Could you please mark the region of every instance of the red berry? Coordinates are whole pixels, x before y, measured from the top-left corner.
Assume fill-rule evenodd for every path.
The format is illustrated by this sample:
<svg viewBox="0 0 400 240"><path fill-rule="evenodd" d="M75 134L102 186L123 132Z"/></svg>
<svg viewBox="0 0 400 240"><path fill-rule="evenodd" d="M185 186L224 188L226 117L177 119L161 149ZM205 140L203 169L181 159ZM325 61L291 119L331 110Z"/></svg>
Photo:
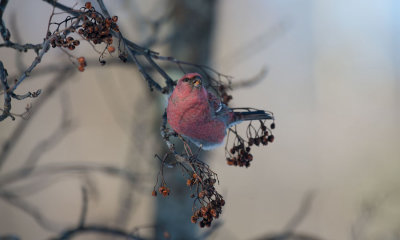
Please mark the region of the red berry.
<svg viewBox="0 0 400 240"><path fill-rule="evenodd" d="M85 4L85 8L89 9L93 7L92 6L91 2L86 2Z"/></svg>
<svg viewBox="0 0 400 240"><path fill-rule="evenodd" d="M107 49L109 53L111 53L115 51L115 47L111 46L110 47L109 45Z"/></svg>

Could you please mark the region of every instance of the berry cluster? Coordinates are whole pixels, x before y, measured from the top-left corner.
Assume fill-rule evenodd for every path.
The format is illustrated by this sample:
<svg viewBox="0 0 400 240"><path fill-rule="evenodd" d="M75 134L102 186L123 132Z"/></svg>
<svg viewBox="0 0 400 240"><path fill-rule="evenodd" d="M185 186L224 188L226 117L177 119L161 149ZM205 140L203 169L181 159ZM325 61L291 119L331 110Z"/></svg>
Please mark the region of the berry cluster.
<svg viewBox="0 0 400 240"><path fill-rule="evenodd" d="M260 121L260 126L257 130L254 126L251 121L247 128L247 141L238 134L236 130L230 129L229 131L233 133L235 137L233 147L228 150L227 145L225 149L227 157L227 164L233 166L246 167L246 168L250 166L250 163L253 159L253 155L249 152L251 151L251 147L256 146L264 145L264 146L268 145L268 142L272 143L274 140L274 136L270 130L275 128L275 123L273 122L270 127L270 129L265 125L265 121Z"/></svg>
<svg viewBox="0 0 400 240"><path fill-rule="evenodd" d="M272 143L274 140L274 135L270 134L266 126L262 123L261 127L262 133L262 135L257 137L250 137L248 140L248 145L251 146L254 144L254 145L259 146L260 144L265 145L267 145L269 141L270 142ZM275 123L272 123L271 125L271 129L274 129L275 127Z"/></svg>
<svg viewBox="0 0 400 240"><path fill-rule="evenodd" d="M196 209L191 217L192 224L199 222L200 228L205 226L209 227L214 219L217 219L222 212L222 208L225 204L223 197L217 192L214 186L217 181L212 173L211 175L204 173L199 175L195 173L193 173L190 179L187 180L187 185L190 187L194 187L197 191L197 198L193 193L192 196L194 199L200 203L200 207L197 211Z"/></svg>
<svg viewBox="0 0 400 240"><path fill-rule="evenodd" d="M80 41L79 40L75 40L73 37L69 36L70 37L65 37L59 34L56 34L55 37L50 40L50 43L53 48L58 47L62 47L67 48L70 50L74 50L76 46L78 46L80 45ZM51 35L50 31L47 35Z"/></svg>
<svg viewBox="0 0 400 240"><path fill-rule="evenodd" d="M233 156L227 158L227 164L230 165L238 166L242 167L245 166L246 168L250 166L250 162L254 159L253 158L252 154L249 153L251 149L249 146L245 147L245 146L242 142L241 144L233 146L230 150L230 152ZM235 157L235 153L237 154Z"/></svg>
<svg viewBox="0 0 400 240"><path fill-rule="evenodd" d="M218 175L210 169L209 165L198 159L198 155L193 154L189 145L184 138L183 138L175 132L166 127L167 118L165 114L163 118L164 120L161 129L161 135L176 158L177 154L180 157L179 162L177 160L173 165L181 166L183 171L189 176L186 182L187 185L193 192L190 197L194 199L193 208L193 214L191 217L191 221L196 224L199 220L199 227L211 226L212 221L218 218L222 212L222 208L225 204L222 195L217 192L215 185L218 181ZM176 152L175 145L170 142L170 137L176 137L183 141L185 152L179 155ZM163 178L163 168L166 163L166 160L169 154L166 154L163 159L156 155L156 157L163 163L157 178L158 183L158 177L161 176L161 186L166 186L165 182ZM156 196L155 190L152 196Z"/></svg>
<svg viewBox="0 0 400 240"><path fill-rule="evenodd" d="M119 32L119 28L116 22L118 21L118 17L114 16L111 18L105 18L92 7L90 8L85 8L86 11L82 18L83 23L77 29L77 33L83 37L83 38L96 44L106 43L107 45L112 44L113 40L112 36L111 31Z"/></svg>
<svg viewBox="0 0 400 240"><path fill-rule="evenodd" d="M105 43L106 45L99 59L100 62L103 66L106 62L103 60L106 49L110 54L116 51L115 47L111 45L113 41L112 31L119 32L119 28L117 24L118 18L117 16L109 17L105 17L100 13L96 11L90 2L86 2L84 7L82 7L79 16L67 16L62 22L51 22L50 26L57 26L53 33L49 31L47 36L50 40L50 43L53 48L59 47L66 48L70 50L73 50L80 45L80 41L74 38L71 34L75 33L83 39L94 44L100 44ZM78 69L83 72L87 62L78 60L80 65Z"/></svg>
<svg viewBox="0 0 400 240"><path fill-rule="evenodd" d="M90 41L95 44L106 43L108 47L114 41L112 36L111 31L119 32L119 28L117 24L118 18L117 16L110 17L106 18L100 13L95 10L90 2L86 2L85 6L82 8L83 10L79 16L75 17L68 16L62 21L58 23L50 23L53 25L57 25L57 27L53 34L54 35L51 40L51 44L53 48L58 47L64 47L73 50L80 44L79 40L75 40L72 36L66 36L71 33L77 32L83 39ZM68 26L64 30L60 30L60 26L64 26L62 25ZM51 32L48 32L48 37L52 36Z"/></svg>
<svg viewBox="0 0 400 240"><path fill-rule="evenodd" d="M225 204L225 201L222 197L215 200L211 200L207 205L202 207L198 210L197 209L191 217L191 222L196 224L198 220L199 222L199 226L203 228L204 226L210 227L213 220L213 219L217 219L222 212L222 206L226 205Z"/></svg>
<svg viewBox="0 0 400 240"><path fill-rule="evenodd" d="M169 195L170 191L170 189L165 186L160 186L158 190L159 190L160 194L161 194L165 197ZM152 192L152 196L155 196L153 197L157 196L157 193L155 189Z"/></svg>

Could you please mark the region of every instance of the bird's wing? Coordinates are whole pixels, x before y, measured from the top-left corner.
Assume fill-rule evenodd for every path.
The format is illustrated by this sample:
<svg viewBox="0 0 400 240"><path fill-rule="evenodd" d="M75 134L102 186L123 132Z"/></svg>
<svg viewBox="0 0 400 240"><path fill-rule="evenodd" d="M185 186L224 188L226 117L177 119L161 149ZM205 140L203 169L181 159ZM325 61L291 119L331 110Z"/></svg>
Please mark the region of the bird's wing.
<svg viewBox="0 0 400 240"><path fill-rule="evenodd" d="M209 104L211 109L211 113L213 116L214 117L225 122L232 122L233 120L234 115L231 109L221 102L220 99L213 94L209 92L208 94Z"/></svg>
<svg viewBox="0 0 400 240"><path fill-rule="evenodd" d="M216 114L222 110L223 106L223 104L218 97L217 97L213 94L209 92L208 93L208 98L209 104L213 109Z"/></svg>

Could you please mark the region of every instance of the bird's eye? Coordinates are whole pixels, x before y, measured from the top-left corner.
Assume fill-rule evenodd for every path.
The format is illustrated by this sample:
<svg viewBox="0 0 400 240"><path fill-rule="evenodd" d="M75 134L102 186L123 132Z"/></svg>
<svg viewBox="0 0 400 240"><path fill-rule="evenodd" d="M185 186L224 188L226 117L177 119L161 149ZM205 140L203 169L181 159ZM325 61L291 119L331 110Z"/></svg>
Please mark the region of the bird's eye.
<svg viewBox="0 0 400 240"><path fill-rule="evenodd" d="M189 78L184 78L183 80L184 82L188 82L189 80Z"/></svg>

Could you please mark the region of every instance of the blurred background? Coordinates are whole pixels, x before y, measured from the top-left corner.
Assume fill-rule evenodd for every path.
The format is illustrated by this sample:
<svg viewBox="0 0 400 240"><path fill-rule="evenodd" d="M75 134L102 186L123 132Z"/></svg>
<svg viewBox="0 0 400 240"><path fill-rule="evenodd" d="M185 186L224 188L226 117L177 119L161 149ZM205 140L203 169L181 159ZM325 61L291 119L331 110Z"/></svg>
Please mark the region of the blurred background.
<svg viewBox="0 0 400 240"><path fill-rule="evenodd" d="M85 56L89 65L83 73L78 72L67 55L59 50L50 51L28 79L18 88L20 92L42 89L40 98L13 102L13 113L23 113L27 103L32 105L29 119L6 120L0 123L0 190L13 192L16 196L2 195L0 199L0 234L12 234L24 239L48 239L63 230L77 224L82 208L82 196L89 196L87 222L133 230L137 227L144 237L160 239L167 231L172 239L365 239L400 239L400 126L400 83L398 66L400 62L400 2L396 0L286 0L257 0L245 1L235 0L201 1L177 0L161 1L109 0L104 2L112 15L118 15L120 28L128 39L159 52L183 60L205 64L234 77L233 82L255 77L264 71L268 72L258 84L233 91L233 106L262 108L272 111L276 117L275 142L267 147L255 149L254 160L249 169L227 166L223 148L210 152L204 158L218 174L220 182L218 188L226 201L222 216L215 223L215 228L203 230L190 223L192 200L179 170L169 169L167 182L172 192L168 198L150 196L160 167L153 154L163 152L164 144L159 133L160 121L167 98L150 90L135 66L116 61L117 55L107 58L108 63L102 68L97 60L98 55L86 42L71 53L76 57ZM11 32L13 41L39 43L43 40L52 7L43 1L10 1L3 18ZM8 70L10 80L17 77L31 64L34 52L20 53L11 49L0 48L0 59ZM85 1L59 1L69 6L82 5ZM167 68L175 80L182 74L177 69ZM26 178L6 180L20 171ZM76 239L99 239L99 236L83 235ZM23 172L26 166L35 166L34 172ZM284 236L288 231L296 234Z"/></svg>

